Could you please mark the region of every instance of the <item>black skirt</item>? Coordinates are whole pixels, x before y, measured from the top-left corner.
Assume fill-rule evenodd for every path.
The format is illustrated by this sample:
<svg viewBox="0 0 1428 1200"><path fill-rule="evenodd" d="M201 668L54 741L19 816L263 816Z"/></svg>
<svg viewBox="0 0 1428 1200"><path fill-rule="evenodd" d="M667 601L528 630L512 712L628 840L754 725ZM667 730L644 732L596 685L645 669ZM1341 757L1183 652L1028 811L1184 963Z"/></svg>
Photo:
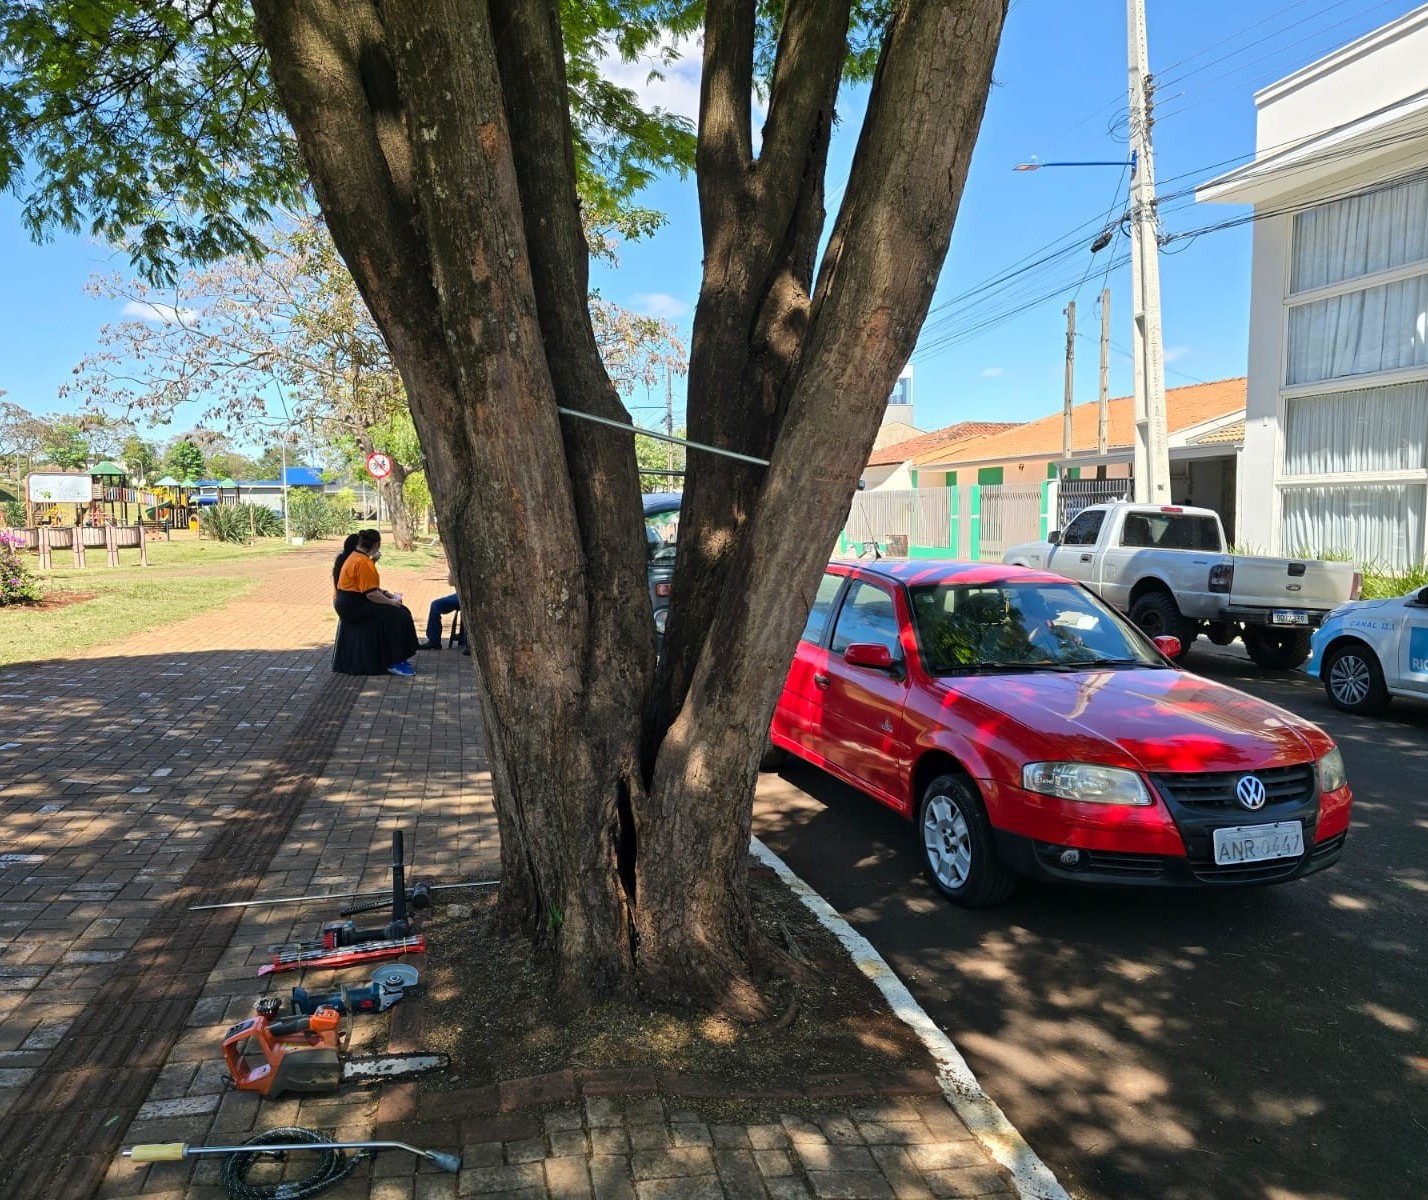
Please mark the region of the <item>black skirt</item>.
<svg viewBox="0 0 1428 1200"><path fill-rule="evenodd" d="M337 591L333 605L340 619L332 664L333 672L354 675L373 675L386 673L388 668L411 658L417 653L418 645L413 616L405 606L372 603L361 592Z"/></svg>

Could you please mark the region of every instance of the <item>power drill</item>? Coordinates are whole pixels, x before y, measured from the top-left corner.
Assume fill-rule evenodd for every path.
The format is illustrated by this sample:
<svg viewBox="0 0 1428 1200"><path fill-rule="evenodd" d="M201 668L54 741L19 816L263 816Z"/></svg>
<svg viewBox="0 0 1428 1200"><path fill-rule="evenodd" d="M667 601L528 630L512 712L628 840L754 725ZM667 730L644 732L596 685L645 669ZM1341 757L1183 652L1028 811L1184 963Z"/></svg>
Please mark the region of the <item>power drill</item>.
<svg viewBox="0 0 1428 1200"><path fill-rule="evenodd" d="M418 983L419 977L417 969L407 964L396 964L379 969L367 985L359 987L343 987L336 991L324 994L312 993L298 986L292 989L292 1006L294 1014L311 1015L321 1008L333 1008L340 1014L382 1012L390 1008L403 998L405 991Z"/></svg>

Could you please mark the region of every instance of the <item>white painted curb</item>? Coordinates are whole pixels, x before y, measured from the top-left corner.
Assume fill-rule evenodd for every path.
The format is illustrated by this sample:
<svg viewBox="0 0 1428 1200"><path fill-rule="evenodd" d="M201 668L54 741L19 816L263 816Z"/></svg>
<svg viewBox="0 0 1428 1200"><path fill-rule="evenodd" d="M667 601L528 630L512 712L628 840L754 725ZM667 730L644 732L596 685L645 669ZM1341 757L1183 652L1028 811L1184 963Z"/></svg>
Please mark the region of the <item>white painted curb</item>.
<svg viewBox="0 0 1428 1200"><path fill-rule="evenodd" d="M844 945L861 971L880 989L896 1016L917 1033L939 1066L938 1080L945 1097L979 1143L1011 1174L1018 1196L1025 1200L1071 1200L1067 1193L994 1102L987 1096L953 1042L930 1018L870 943L849 925L838 912L789 869L787 865L756 837L751 837L751 852L764 864L770 867L830 932Z"/></svg>

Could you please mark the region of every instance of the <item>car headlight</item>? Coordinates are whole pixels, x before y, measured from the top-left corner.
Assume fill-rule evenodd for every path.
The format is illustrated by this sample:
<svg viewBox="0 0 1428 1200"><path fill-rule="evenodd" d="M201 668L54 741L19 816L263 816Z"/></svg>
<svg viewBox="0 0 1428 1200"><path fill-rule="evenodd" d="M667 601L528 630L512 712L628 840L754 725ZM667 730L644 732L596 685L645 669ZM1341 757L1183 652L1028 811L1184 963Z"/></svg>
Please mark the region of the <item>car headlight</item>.
<svg viewBox="0 0 1428 1200"><path fill-rule="evenodd" d="M1022 786L1026 790L1073 801L1117 805L1147 806L1153 803L1152 796L1139 775L1135 771L1092 764L1066 762L1027 763L1022 770Z"/></svg>
<svg viewBox="0 0 1428 1200"><path fill-rule="evenodd" d="M657 609L654 614L654 621L657 631L661 636L665 633L668 617L668 607Z"/></svg>
<svg viewBox="0 0 1428 1200"><path fill-rule="evenodd" d="M1347 776L1340 749L1334 748L1318 760L1319 779L1321 792L1335 791L1347 785Z"/></svg>

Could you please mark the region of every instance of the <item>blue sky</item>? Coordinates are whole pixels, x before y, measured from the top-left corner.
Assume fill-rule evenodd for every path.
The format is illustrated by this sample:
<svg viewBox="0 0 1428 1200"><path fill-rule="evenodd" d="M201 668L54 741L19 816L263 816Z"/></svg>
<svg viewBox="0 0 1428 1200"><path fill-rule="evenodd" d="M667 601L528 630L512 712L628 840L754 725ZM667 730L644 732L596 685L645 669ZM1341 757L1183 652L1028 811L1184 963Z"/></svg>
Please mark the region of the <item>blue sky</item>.
<svg viewBox="0 0 1428 1200"><path fill-rule="evenodd" d="M1107 218L1124 212L1128 179L1118 167L1011 170L1025 160L1125 160L1126 8L1119 0L1014 0L999 55L993 89L932 313L912 359L917 424L926 430L968 419L1028 420L1060 410L1067 300L1077 297L1076 400L1093 400L1097 389L1099 320L1095 303L1105 277L1112 292L1112 342L1130 347L1129 268L1105 269L1111 256L1129 251L1123 235L1093 258L1088 246ZM1253 155L1254 91L1420 5L1407 0L1195 0L1147 0L1150 65L1158 80L1155 143L1158 192L1179 194ZM58 395L76 363L97 347L100 327L119 316L119 305L90 299L82 290L89 275L125 266L107 248L66 236L37 247L22 230L15 200L0 199L0 389L32 412L66 411L75 403ZM1251 227L1246 226L1170 243L1161 259L1168 386L1245 372ZM645 199L669 214L669 224L650 241L621 246L619 269L595 268L591 280L609 300L674 320L687 333L698 290L701 253L693 178L660 182ZM621 69L621 80L692 116L697 98L697 52L658 85L647 85L640 65ZM839 200L860 116L860 96L845 97L828 180L830 222ZM1198 204L1186 194L1163 202L1163 227L1171 233L1212 223L1242 210ZM985 282L1072 241L1084 247L1019 276L1011 288L988 289ZM663 416L663 390L627 398L639 424L655 425ZM1112 349L1111 394L1130 393L1129 356ZM682 387L675 381L676 423L682 422Z"/></svg>

